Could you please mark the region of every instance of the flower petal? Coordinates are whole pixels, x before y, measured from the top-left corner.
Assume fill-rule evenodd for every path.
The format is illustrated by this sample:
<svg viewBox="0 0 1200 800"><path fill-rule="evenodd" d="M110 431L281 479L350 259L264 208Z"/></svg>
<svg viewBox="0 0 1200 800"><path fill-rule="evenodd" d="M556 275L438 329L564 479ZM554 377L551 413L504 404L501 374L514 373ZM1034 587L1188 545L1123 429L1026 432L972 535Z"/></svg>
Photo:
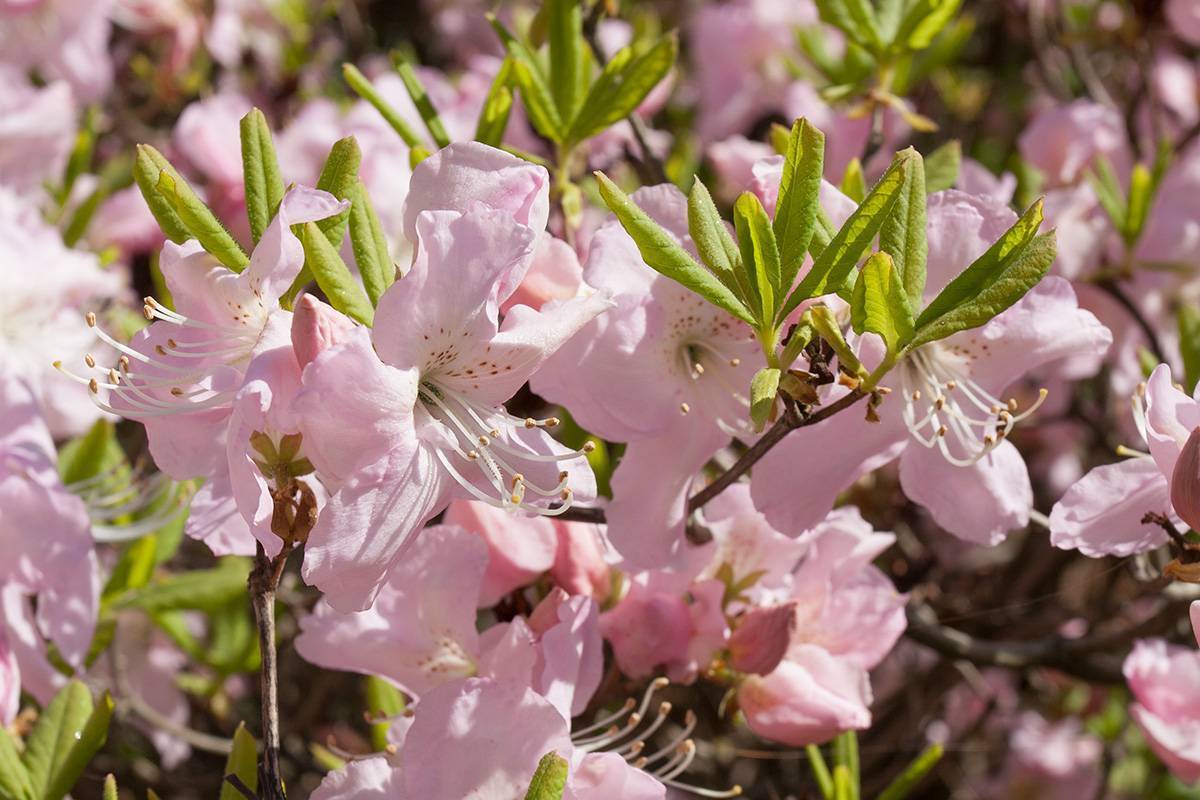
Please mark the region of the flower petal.
<svg viewBox="0 0 1200 800"><path fill-rule="evenodd" d="M1142 523L1142 518L1147 512L1166 513L1170 511L1169 485L1151 458L1137 457L1095 468L1068 489L1060 501L1055 504L1050 515L1050 541L1055 547L1078 550L1088 557L1102 557L1108 555L1125 556L1153 549L1166 543L1166 533L1158 525Z"/></svg>

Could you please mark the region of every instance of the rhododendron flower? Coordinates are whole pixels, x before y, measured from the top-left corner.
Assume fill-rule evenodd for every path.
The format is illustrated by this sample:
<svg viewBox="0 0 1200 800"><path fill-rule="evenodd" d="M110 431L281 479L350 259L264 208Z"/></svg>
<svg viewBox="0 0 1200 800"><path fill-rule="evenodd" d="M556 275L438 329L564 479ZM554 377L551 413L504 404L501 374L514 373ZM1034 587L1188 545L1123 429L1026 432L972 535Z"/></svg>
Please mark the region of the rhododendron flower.
<svg viewBox="0 0 1200 800"><path fill-rule="evenodd" d="M35 87L18 71L0 67L0 182L18 191L34 190L46 181L58 177L74 139L76 108L70 88L65 82L55 82L43 87Z"/></svg>
<svg viewBox="0 0 1200 800"><path fill-rule="evenodd" d="M1171 645L1162 640L1143 640L1136 643L1124 663L1123 672L1136 702L1130 707L1130 713L1146 737L1151 748L1175 776L1188 784L1200 780L1200 652L1193 648Z"/></svg>
<svg viewBox="0 0 1200 800"><path fill-rule="evenodd" d="M15 654L10 646L4 629L0 627L0 725L9 726L14 720L19 710L19 706L21 687L20 670Z"/></svg>
<svg viewBox="0 0 1200 800"><path fill-rule="evenodd" d="M0 567L0 603L4 607L0 631L20 669L22 687L44 705L67 679L50 661L46 642L52 643L61 661L71 669L80 670L92 639L99 603L99 580L87 507L82 500L69 492L58 476L56 451L31 390L9 371L0 371L0 551L6 555Z"/></svg>
<svg viewBox="0 0 1200 800"><path fill-rule="evenodd" d="M569 767L564 797L573 800L660 800L666 796L663 784L614 753L592 753L572 743L568 723L538 694L519 684L485 679L471 679L447 684L423 697L395 755L355 761L328 776L313 796L314 800L360 800L365 797L386 797L395 800L518 800L523 797L542 757L552 751L567 760Z"/></svg>
<svg viewBox="0 0 1200 800"><path fill-rule="evenodd" d="M1164 364L1157 367L1134 398L1135 421L1149 451L1121 461L1095 468L1073 485L1053 508L1050 517L1051 542L1062 549L1078 549L1087 556L1124 555L1149 550L1165 544L1169 537L1160 524L1145 519L1147 514L1175 516L1171 503L1171 479L1183 448L1195 428L1200 425L1200 404L1173 385L1170 367Z"/></svg>
<svg viewBox="0 0 1200 800"><path fill-rule="evenodd" d="M1177 35L1182 39L1192 45L1200 45L1200 6L1191 0L1167 0L1164 11L1166 18Z"/></svg>
<svg viewBox="0 0 1200 800"><path fill-rule="evenodd" d="M80 105L97 101L111 88L113 67L109 41L111 30L109 16L114 0L42 0L31 3L0 3L0 62L24 70L35 69L47 79L67 81Z"/></svg>
<svg viewBox="0 0 1200 800"><path fill-rule="evenodd" d="M309 539L304 566L306 579L323 590L331 604L343 610L364 609L415 530L456 496L540 514L560 514L574 498L592 495L595 481L582 453L560 445L544 430L558 421L512 417L502 406L561 345L610 304L600 293L579 297L537 311L517 305L499 323L498 308L519 283L529 264L539 230L522 222L545 224L546 173L482 145L459 145L423 162L415 171L405 213L415 221L417 252L412 268L380 298L369 341L365 333L323 354L306 369L300 405L302 430L314 465L327 485L336 490ZM418 203L470 206L467 210L418 210ZM326 411L335 405L345 412L335 420ZM346 420L352 420L356 432L347 436Z"/></svg>
<svg viewBox="0 0 1200 800"><path fill-rule="evenodd" d="M1102 778L1100 769L1103 744L1100 739L1084 732L1078 718L1068 717L1052 724L1036 713L1028 712L1020 714L1010 740L1011 755L1003 785L994 796L1041 798L1048 800L1074 800L1081 797L1094 797L1100 787Z"/></svg>
<svg viewBox="0 0 1200 800"><path fill-rule="evenodd" d="M755 466L751 480L754 502L776 528L787 532L811 527L833 505L838 493L864 475L898 457L901 486L909 499L927 508L939 526L961 538L981 544L995 544L1028 521L1033 498L1025 463L1005 435L1038 404L1020 412L1016 399L1002 400L1005 390L1033 368L1072 357L1104 355L1112 336L1092 314L1079 308L1070 284L1054 277L1045 279L1015 304L983 326L916 349L897 364L891 380L896 392L881 403L878 424L866 423L860 414L844 413L792 433ZM996 202L951 190L931 196L928 211L928 298L988 248L1017 219L1012 211ZM860 357L869 362L876 358L877 339L861 339ZM827 403L846 390L834 387ZM812 467L798 476L797 464Z"/></svg>
<svg viewBox="0 0 1200 800"><path fill-rule="evenodd" d="M94 254L66 248L58 231L44 221L36 206L0 186L0 271L6 286L0 297L0 365L19 374L34 394L54 437L78 435L102 415L88 398L86 388L71 386L53 373L52 360L67 357L79 361L98 345L96 334L86 326L82 311L91 304L115 303L125 295L124 276L117 269L103 270Z"/></svg>

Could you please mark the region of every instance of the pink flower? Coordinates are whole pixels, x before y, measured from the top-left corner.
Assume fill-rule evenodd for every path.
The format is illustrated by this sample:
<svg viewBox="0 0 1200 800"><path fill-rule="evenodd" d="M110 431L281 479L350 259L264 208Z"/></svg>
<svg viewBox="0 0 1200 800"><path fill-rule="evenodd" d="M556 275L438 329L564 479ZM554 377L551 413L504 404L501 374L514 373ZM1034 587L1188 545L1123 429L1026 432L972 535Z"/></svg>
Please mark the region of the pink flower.
<svg viewBox="0 0 1200 800"><path fill-rule="evenodd" d="M1200 651L1169 644L1162 640L1143 640L1136 643L1124 663L1123 672L1136 701L1130 708L1130 713L1146 737L1151 748L1177 778L1189 784L1200 779Z"/></svg>
<svg viewBox="0 0 1200 800"><path fill-rule="evenodd" d="M9 645L4 629L0 627L0 725L9 726L14 720L19 710L19 704L21 688L20 671L15 654Z"/></svg>
<svg viewBox="0 0 1200 800"><path fill-rule="evenodd" d="M313 795L314 800L361 800L374 797L396 800L513 800L524 796L541 757L553 751L567 760L569 767L565 797L574 800L661 800L666 796L663 784L614 753L592 753L572 741L567 721L541 696L520 684L484 679L474 679L446 684L422 699L396 756L353 762L344 769L330 774Z"/></svg>
<svg viewBox="0 0 1200 800"><path fill-rule="evenodd" d="M870 424L854 409L792 433L757 464L752 475L752 494L756 505L776 529L788 532L812 527L833 504L839 492L861 477L898 457L901 486L909 499L927 508L940 528L977 544L994 544L1027 522L1033 496L1025 464L1015 447L994 431L1007 431L1033 408L1017 415L1015 402L1000 399L1007 388L1035 367L1077 356L1102 356L1111 342L1111 334L1090 313L1079 309L1073 289L1064 279L1045 278L1020 301L983 326L919 348L895 366L890 380L896 390L879 408L880 423ZM1013 212L998 203L951 190L931 196L929 211L928 296L937 292L1016 221ZM872 337L861 341L860 357L872 362L878 343ZM802 477L797 475L797 465L813 465Z"/></svg>
<svg viewBox="0 0 1200 800"><path fill-rule="evenodd" d="M1171 500L1170 482L1181 453L1192 432L1200 423L1200 404L1173 385L1169 365L1159 365L1134 400L1135 420L1150 452L1095 468L1073 485L1053 508L1050 515L1051 542L1062 549L1078 549L1087 556L1126 555L1156 548L1167 542L1167 535L1159 525L1142 521L1147 513L1174 515Z"/></svg>
<svg viewBox="0 0 1200 800"><path fill-rule="evenodd" d="M1095 796L1101 781L1100 761L1104 745L1098 738L1084 732L1078 718L1068 717L1052 724L1036 713L1024 712L1018 719L1010 740L1010 759L1002 790L996 797L1025 797L1046 800L1073 800L1077 798Z"/></svg>
<svg viewBox="0 0 1200 800"><path fill-rule="evenodd" d="M87 239L94 249L102 250L108 247L116 247L127 260L136 254L149 253L162 247L164 237L137 186L131 186L114 193L102 202L89 228Z"/></svg>
<svg viewBox="0 0 1200 800"><path fill-rule="evenodd" d="M369 339L365 333L319 356L305 371L300 425L314 465L333 494L307 544L304 570L305 578L322 589L333 606L345 610L364 609L415 531L455 497L472 498L503 508L554 515L574 497L593 494L594 480L582 454L559 445L544 429L555 421L514 418L502 406L565 341L610 304L599 294L564 301L538 311L517 305L499 323L498 310L523 277L548 210L546 171L484 145L453 145L423 162L414 173L404 217L413 221L417 251L412 269L380 299ZM336 420L327 413L334 406L343 410Z"/></svg>
<svg viewBox="0 0 1200 800"><path fill-rule="evenodd" d="M0 629L9 649L6 660L18 663L23 688L44 704L67 679L49 660L47 643L53 643L61 660L72 669L80 670L92 639L99 605L99 574L94 554L88 510L82 500L70 493L59 478L56 452L31 390L9 371L0 371L0 515L0 551L7 555L0 569L0 604L3 608Z"/></svg>
<svg viewBox="0 0 1200 800"><path fill-rule="evenodd" d="M1019 147L1023 158L1043 173L1049 187L1053 188L1080 182L1086 169L1100 156L1105 157L1119 170L1129 162L1123 120L1116 109L1086 100L1078 100L1066 105L1048 108L1040 112L1025 129L1019 140Z"/></svg>
<svg viewBox="0 0 1200 800"><path fill-rule="evenodd" d="M611 589L611 571L609 566L607 541L598 526L586 523L553 520L557 542L554 562L549 572L555 583L571 595L586 595L602 603L608 596Z"/></svg>
<svg viewBox="0 0 1200 800"><path fill-rule="evenodd" d="M1191 45L1200 45L1200 6L1192 0L1167 0L1164 12L1169 23L1178 36Z"/></svg>
<svg viewBox="0 0 1200 800"><path fill-rule="evenodd" d="M55 82L40 88L34 86L21 74L14 70L0 69L0 182L18 191L37 190L45 181L57 181L75 137L75 103L69 86L64 82Z"/></svg>
<svg viewBox="0 0 1200 800"><path fill-rule="evenodd" d="M47 0L28 7L0 5L0 61L23 71L35 69L47 79L65 81L70 85L78 102L82 105L100 100L111 86L113 71L109 42L111 31L109 16L113 0Z"/></svg>
<svg viewBox="0 0 1200 800"><path fill-rule="evenodd" d="M99 344L95 332L87 328L82 311L93 303L104 304L121 301L126 293L124 277L118 269L103 270L94 254L66 248L57 230L45 222L38 208L0 186L0 262L5 290L0 296L0 364L20 375L36 398L54 437L64 437L81 433L102 415L89 400L86 387L69 385L53 370L53 360L66 357L80 361ZM29 264L39 264L39 269L29 269Z"/></svg>
<svg viewBox="0 0 1200 800"><path fill-rule="evenodd" d="M477 534L487 543L489 556L487 569L482 581L478 602L481 607L489 607L514 590L530 583L553 566L558 544L555 529L550 520L542 516L507 511L482 502L472 501L457 501L448 507L443 522Z"/></svg>

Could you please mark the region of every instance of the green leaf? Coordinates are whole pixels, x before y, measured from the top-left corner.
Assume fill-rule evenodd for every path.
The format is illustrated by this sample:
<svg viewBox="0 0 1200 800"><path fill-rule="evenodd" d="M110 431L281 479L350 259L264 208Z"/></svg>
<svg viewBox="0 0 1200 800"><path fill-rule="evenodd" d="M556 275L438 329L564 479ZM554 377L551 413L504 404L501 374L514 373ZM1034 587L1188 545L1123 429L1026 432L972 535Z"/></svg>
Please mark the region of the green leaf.
<svg viewBox="0 0 1200 800"><path fill-rule="evenodd" d="M524 796L525 800L562 800L568 775L569 763L555 752L550 752L542 757L533 776L528 790Z"/></svg>
<svg viewBox="0 0 1200 800"><path fill-rule="evenodd" d="M22 761L12 734L5 728L0 728L0 796L8 800L36 800L37 796L29 771Z"/></svg>
<svg viewBox="0 0 1200 800"><path fill-rule="evenodd" d="M927 49L933 42L934 38L944 30L961 7L961 0L918 0L910 8L899 25L893 43L899 47L912 51Z"/></svg>
<svg viewBox="0 0 1200 800"><path fill-rule="evenodd" d="M839 735L835 740L834 746L835 762L838 767L845 767L848 775L847 788L846 788L848 800L859 800L860 792L860 768L857 735L853 729Z"/></svg>
<svg viewBox="0 0 1200 800"><path fill-rule="evenodd" d="M156 564L157 544L157 535L149 535L141 538L127 544L122 551L104 588L102 595L102 601L106 606L129 590L138 589L148 584L153 575L153 571Z"/></svg>
<svg viewBox="0 0 1200 800"><path fill-rule="evenodd" d="M742 262L738 246L720 215L707 189L698 177L694 182L688 200L688 217L689 233L703 262L724 285L736 294L741 301L747 303L752 294L750 287L741 268Z"/></svg>
<svg viewBox="0 0 1200 800"><path fill-rule="evenodd" d="M609 179L598 171L595 175L602 198L634 241L645 263L653 269L700 295L710 302L751 325L756 324L753 315L731 290L689 255L669 233L664 230Z"/></svg>
<svg viewBox="0 0 1200 800"><path fill-rule="evenodd" d="M356 279L335 248L327 239L316 224L309 222L301 228L300 239L304 249L306 266L311 269L313 277L334 308L368 327L373 323L374 309L363 287Z"/></svg>
<svg viewBox="0 0 1200 800"><path fill-rule="evenodd" d="M750 192L744 192L736 201L734 207L734 220L737 233L743 271L748 275L751 287L758 302L757 317L764 324L771 322L774 318L780 291L780 257L770 219L757 196Z"/></svg>
<svg viewBox="0 0 1200 800"><path fill-rule="evenodd" d="M258 788L258 759L255 738L247 731L244 722L239 724L234 734L232 747L225 764L223 776L235 775L254 793ZM227 781L222 780L219 800L245 800L240 791Z"/></svg>
<svg viewBox="0 0 1200 800"><path fill-rule="evenodd" d="M380 297L395 281L396 270L382 225L370 201L368 193L362 182L358 180L352 194L349 221L350 238L355 261L368 297L373 306L377 305Z"/></svg>
<svg viewBox="0 0 1200 800"><path fill-rule="evenodd" d="M811 770L824 800L832 800L834 792L833 779L818 745L811 744L806 746L805 751Z"/></svg>
<svg viewBox="0 0 1200 800"><path fill-rule="evenodd" d="M249 559L234 557L224 557L215 568L182 572L127 593L114 603L114 608L138 608L151 613L184 609L212 611L248 594L246 582L250 568Z"/></svg>
<svg viewBox="0 0 1200 800"><path fill-rule="evenodd" d="M61 186L56 193L55 199L60 206L65 205L79 176L90 171L94 155L96 137L97 107L91 106L85 113L66 163Z"/></svg>
<svg viewBox="0 0 1200 800"><path fill-rule="evenodd" d="M1180 346L1184 369L1184 383L1186 392L1191 395L1200 379L1200 309L1193 305L1185 304L1180 307L1178 313L1178 325Z"/></svg>
<svg viewBox="0 0 1200 800"><path fill-rule="evenodd" d="M869 0L815 0L821 19L825 22L839 28L850 37L865 48L877 52L882 49L883 44L877 18Z"/></svg>
<svg viewBox="0 0 1200 800"><path fill-rule="evenodd" d="M792 127L784 160L773 227L779 250L781 269L779 285L782 293L791 289L812 239L820 206L819 196L824 166L824 134L804 119L798 119Z"/></svg>
<svg viewBox="0 0 1200 800"><path fill-rule="evenodd" d="M514 79L521 93L527 113L532 124L543 136L557 143L564 142L564 123L558 111L551 88L538 60L521 41L507 30L492 14L487 17L513 61Z"/></svg>
<svg viewBox="0 0 1200 800"><path fill-rule="evenodd" d="M911 162L911 155L902 153L897 155L889 168L875 185L859 207L846 221L815 259L813 266L794 291L780 314L780 318L785 317L805 300L835 291L841 286L871 244L893 208L903 189Z"/></svg>
<svg viewBox="0 0 1200 800"><path fill-rule="evenodd" d="M80 680L72 680L58 692L38 718L37 723L27 740L23 760L28 772L35 795L40 798L46 798L60 768L67 760L71 749L82 734L93 711L93 701L89 689Z"/></svg>
<svg viewBox="0 0 1200 800"><path fill-rule="evenodd" d="M323 167L315 188L331 193L339 200L350 200L358 183L358 174L361 163L361 151L354 136L348 136L334 143ZM330 245L336 248L340 247L345 234L349 214L348 210L337 215L320 220L314 224L323 232Z"/></svg>
<svg viewBox="0 0 1200 800"><path fill-rule="evenodd" d="M398 689L386 680L377 676L366 676L363 681L363 686L366 697L367 712L372 719L391 718L403 713L406 707L404 696ZM375 750L384 751L389 743L387 734L391 723L384 721L375 721L370 724L371 738Z"/></svg>
<svg viewBox="0 0 1200 800"><path fill-rule="evenodd" d="M135 147L134 179L148 207L166 238L177 244L181 244L193 237L171 203L157 191L160 173L167 172L178 181L183 180L161 153L149 145L140 144Z"/></svg>
<svg viewBox="0 0 1200 800"><path fill-rule="evenodd" d="M836 800L853 800L852 781L849 769L845 764L838 764L834 767L833 774L834 791L833 796Z"/></svg>
<svg viewBox="0 0 1200 800"><path fill-rule="evenodd" d="M952 188L957 182L961 167L962 153L961 141L952 140L933 151L924 161L924 180L926 192L932 193Z"/></svg>
<svg viewBox="0 0 1200 800"><path fill-rule="evenodd" d="M648 50L635 58L630 48L623 49L608 63L589 91L565 138L569 143L579 143L597 134L631 115L656 85L668 74L675 63L678 52L678 38L673 32L662 37Z"/></svg>
<svg viewBox="0 0 1200 800"><path fill-rule="evenodd" d="M1154 180L1150 171L1142 163L1134 165L1130 178L1127 215L1122 235L1127 246L1132 248L1140 238L1153 200L1154 190Z"/></svg>
<svg viewBox="0 0 1200 800"><path fill-rule="evenodd" d="M854 287L851 314L852 327L858 333L870 332L878 334L885 342L889 353L897 353L913 336L913 319L900 278L893 264L893 260L886 252L879 252L870 257L862 268Z"/></svg>
<svg viewBox="0 0 1200 800"><path fill-rule="evenodd" d="M61 800L71 791L87 766L95 755L105 744L114 709L112 696L106 692L89 715L82 728L77 733L73 732L74 740L70 742L64 758L59 761L53 772L49 785L43 796L43 800Z"/></svg>
<svg viewBox="0 0 1200 800"><path fill-rule="evenodd" d="M69 442L61 448L59 455L59 472L64 484L68 485L92 478L121 463L124 459L124 453L116 439L115 424L110 421L101 419L94 423L87 433Z"/></svg>
<svg viewBox="0 0 1200 800"><path fill-rule="evenodd" d="M756 432L761 431L769 419L774 408L782 371L775 368L762 368L754 376L751 383L751 401L750 414Z"/></svg>
<svg viewBox="0 0 1200 800"><path fill-rule="evenodd" d="M546 0L543 7L547 15L549 50L549 73L552 95L561 118L567 125L575 117L587 86L590 49L582 37L583 12L580 0Z"/></svg>
<svg viewBox="0 0 1200 800"><path fill-rule="evenodd" d="M923 325L918 324L915 337L906 347L910 350L928 342L942 339L957 332L981 326L1014 304L1044 277L1056 256L1055 232L1051 231L1037 237L1018 254L1004 262L997 271L998 275L990 281L971 299Z"/></svg>
<svg viewBox="0 0 1200 800"><path fill-rule="evenodd" d="M209 614L210 623L209 642L203 662L224 675L252 672L258 669L261 663L257 634L245 597L238 597Z"/></svg>
<svg viewBox="0 0 1200 800"><path fill-rule="evenodd" d="M513 78L513 59L505 58L490 87L479 116L475 134L475 140L498 148L502 143L509 119L514 97L510 88Z"/></svg>
<svg viewBox="0 0 1200 800"><path fill-rule="evenodd" d="M373 106L409 147L414 148L423 144L417 132L379 93L368 79L352 64L344 63L342 68L344 78L353 91Z"/></svg>
<svg viewBox="0 0 1200 800"><path fill-rule="evenodd" d="M1001 277L1007 265L1011 264L1036 236L1043 219L1043 203L1039 199L987 251L948 284L920 314L916 322L916 327L921 330L951 310L975 298L993 282Z"/></svg>
<svg viewBox="0 0 1200 800"><path fill-rule="evenodd" d="M785 346L780 356L780 365L784 370L790 367L816 335L816 332L808 318L803 318L790 333Z"/></svg>
<svg viewBox="0 0 1200 800"><path fill-rule="evenodd" d="M912 156L912 167L907 171L902 189L897 197L895 205L880 230L880 249L890 255L907 300L906 306L910 309L920 308L926 281L926 269L928 249L926 231L926 208L927 204L924 167L922 157L915 149L910 148L906 152Z"/></svg>
<svg viewBox="0 0 1200 800"><path fill-rule="evenodd" d="M253 241L257 243L278 211L285 189L269 126L263 113L258 108L253 108L240 122L241 147L247 212Z"/></svg>
<svg viewBox="0 0 1200 800"><path fill-rule="evenodd" d="M439 115L411 64L402 57L398 57L395 66L408 94L421 117L427 130L438 148L444 148L450 144L450 138Z"/></svg>
<svg viewBox="0 0 1200 800"><path fill-rule="evenodd" d="M935 743L930 745L912 762L905 769L879 796L879 800L903 800L908 797L929 772L935 767L943 756L944 750L941 744Z"/></svg>
<svg viewBox="0 0 1200 800"><path fill-rule="evenodd" d="M867 188L861 162L856 156L848 163L839 187L840 191L859 205L865 199Z"/></svg>
<svg viewBox="0 0 1200 800"><path fill-rule="evenodd" d="M1103 156L1098 156L1095 160L1092 168L1087 171L1087 177L1099 201L1117 230L1124 231L1127 225L1128 209L1123 192L1110 162Z"/></svg>
<svg viewBox="0 0 1200 800"><path fill-rule="evenodd" d="M843 368L850 373L866 376L866 372L858 359L857 355L845 340L840 325L831 309L822 304L814 306L806 311L802 319L812 326L820 336L833 350Z"/></svg>
<svg viewBox="0 0 1200 800"><path fill-rule="evenodd" d="M102 795L102 800L119 800L119 795L117 782L115 776L111 773L105 776Z"/></svg>
<svg viewBox="0 0 1200 800"><path fill-rule="evenodd" d="M186 181L171 172L164 170L159 173L156 188L157 193L166 199L183 225L205 250L234 272L241 272L249 263L249 259L241 247L208 207L203 202Z"/></svg>

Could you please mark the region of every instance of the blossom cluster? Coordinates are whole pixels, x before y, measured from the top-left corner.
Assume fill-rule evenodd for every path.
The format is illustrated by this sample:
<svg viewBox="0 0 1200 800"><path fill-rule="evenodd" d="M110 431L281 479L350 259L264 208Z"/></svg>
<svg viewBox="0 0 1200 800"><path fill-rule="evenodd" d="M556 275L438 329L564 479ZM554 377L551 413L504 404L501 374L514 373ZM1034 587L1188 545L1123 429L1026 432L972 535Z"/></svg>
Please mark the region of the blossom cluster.
<svg viewBox="0 0 1200 800"><path fill-rule="evenodd" d="M140 794L336 800L664 800L681 797L1200 797L1200 205L1200 4L927 0L734 0L708 3L472 2L372 3L0 0L0 650L0 800L100 795Z"/></svg>

